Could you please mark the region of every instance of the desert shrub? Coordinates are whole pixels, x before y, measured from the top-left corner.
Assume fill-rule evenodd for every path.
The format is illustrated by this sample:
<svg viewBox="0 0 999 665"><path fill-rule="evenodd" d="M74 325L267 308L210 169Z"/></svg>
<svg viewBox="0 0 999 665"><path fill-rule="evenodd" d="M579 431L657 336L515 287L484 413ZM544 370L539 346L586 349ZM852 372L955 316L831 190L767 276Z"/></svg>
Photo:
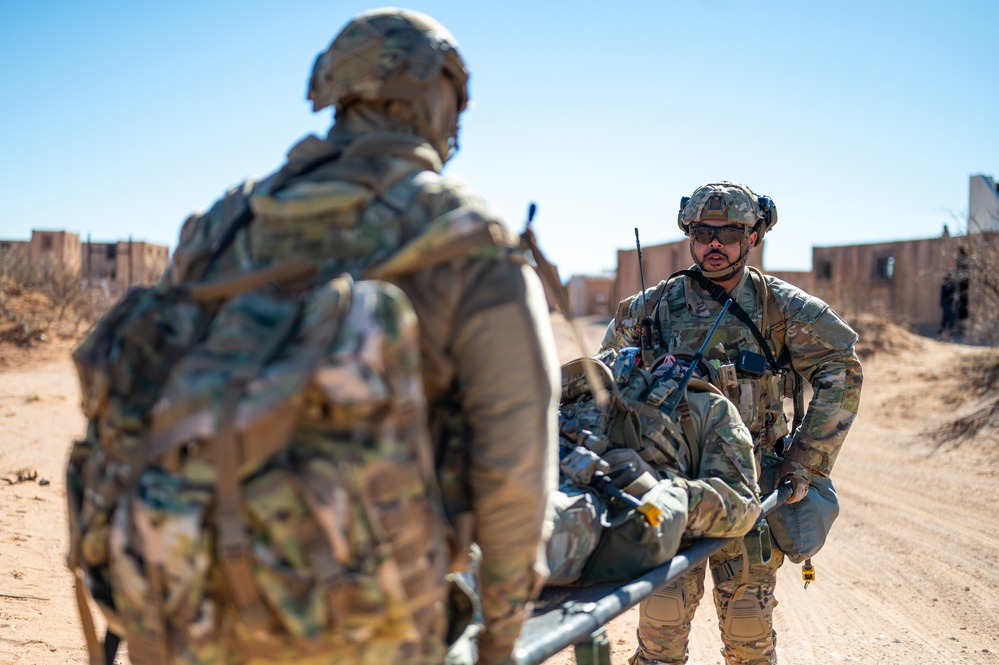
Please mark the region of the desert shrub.
<svg viewBox="0 0 999 665"><path fill-rule="evenodd" d="M30 346L53 335L69 338L75 337L107 310L113 299L100 288L85 285L78 274L53 261L45 261L32 265L26 257L18 253L5 254L0 262L0 341L22 346Z"/></svg>

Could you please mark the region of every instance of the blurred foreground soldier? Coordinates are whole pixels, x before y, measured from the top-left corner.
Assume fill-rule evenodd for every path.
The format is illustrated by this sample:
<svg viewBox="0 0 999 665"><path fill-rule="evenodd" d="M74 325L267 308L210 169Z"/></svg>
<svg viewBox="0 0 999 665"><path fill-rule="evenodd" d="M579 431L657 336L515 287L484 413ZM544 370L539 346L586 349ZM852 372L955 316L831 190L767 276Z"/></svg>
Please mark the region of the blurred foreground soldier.
<svg viewBox="0 0 999 665"><path fill-rule="evenodd" d="M695 539L741 537L752 528L760 511L752 439L735 406L715 387L694 375L679 400L671 401L680 386L684 367L669 355L657 362L653 371L641 367L637 348L607 349L593 358L580 359L564 366L562 400L560 406L560 488L552 497L556 509L554 531L546 549L551 576L548 584L557 586L630 580L671 559L677 550ZM613 406L599 404L587 388L581 366L593 362L606 381Z"/></svg>
<svg viewBox="0 0 999 665"><path fill-rule="evenodd" d="M153 382L158 375L202 377L207 366L231 375L220 412L231 417L237 434L220 442L188 438L154 476L170 483L197 483L177 497L178 509L146 490L153 472L142 474L131 510L120 506L112 518L133 530L112 528L110 563L89 543L108 534L90 519L83 534L83 567L110 566L116 613L124 618L132 663L220 665L224 663L443 663L448 637L446 574L466 562L472 539L482 555L476 566L484 625L478 637L479 663L503 663L511 654L529 602L547 575L541 550L548 494L557 479L556 419L557 362L543 289L512 235L469 188L439 174L457 147L458 117L468 104L468 74L454 38L432 18L413 11L381 8L350 21L315 62L307 94L316 111L333 107L336 119L326 139L309 135L291 149L283 167L260 182L246 182L185 223L172 264L154 292L136 296L152 308L182 303L143 331L157 358L163 357L151 333L172 339L203 326L178 367L136 368L138 381ZM236 439L243 445L290 433L252 466L243 464L232 512L199 521L183 502L213 496L209 478ZM152 418L188 400L201 384L193 379L157 402ZM74 497L86 504L88 469L100 465L91 456L70 470ZM116 557L133 562L132 588L146 589L148 596L129 597L129 583L115 586ZM294 421L265 409L287 387ZM200 302L225 302L223 312L202 325ZM270 325L304 297L306 305L282 327ZM99 356L100 334L76 355ZM261 426L240 430L240 422L260 411ZM255 393L275 376L297 379ZM99 413L91 417L93 431L110 431ZM180 413L180 426L196 429L201 421ZM336 326L341 330L330 349L322 334ZM129 330L111 321L112 336L126 337ZM220 529L218 547L211 538L213 519ZM210 466L196 466L208 445ZM214 340L228 334L209 350L199 339ZM134 311L116 312L126 324ZM303 379L289 372L304 364Z"/></svg>
<svg viewBox="0 0 999 665"><path fill-rule="evenodd" d="M439 463L447 463L444 505L457 531L471 534L482 553L477 572L486 628L478 637L479 662L500 662L511 654L529 600L545 573L537 564L548 490L555 481L554 405L557 363L542 285L513 249L516 245L478 197L464 185L437 175L457 148L459 114L468 106L468 74L454 37L435 20L416 12L387 9L363 14L347 25L315 63L308 94L315 111L335 107L335 123L325 141L309 136L290 151L287 164L272 183L262 182L260 198L273 204L274 216L264 213L251 230L251 243L260 258L292 254L341 264L355 274L388 278L402 288L414 306L420 326L424 378ZM438 615L420 630L428 641L439 639ZM458 539L456 556L460 558L467 543ZM355 199L352 207L341 204L344 196ZM399 652L391 661L407 661L407 655Z"/></svg>
<svg viewBox="0 0 999 665"><path fill-rule="evenodd" d="M863 372L853 347L858 335L822 301L789 284L745 266L749 252L778 221L772 201L735 182L716 182L702 186L682 200L677 223L690 239L690 252L696 265L621 303L603 341L604 349L638 345L644 334L658 353L693 354L729 294L734 301L705 352L712 371L711 381L733 400L753 436L757 463L762 463L761 490L774 489L762 481L769 469L778 481L789 480L794 490L788 504L803 500L813 479L828 477L858 409ZM772 628L776 574L785 556L775 548L769 560L733 545L714 555L709 563L715 583L714 599L720 622L726 663L744 665L776 662L776 636ZM663 587L642 608L638 633L639 647L631 663L685 663L691 619L703 593L703 569L691 571L675 584ZM810 383L814 392L807 411L803 408L799 376ZM782 406L785 395L796 397L792 432Z"/></svg>

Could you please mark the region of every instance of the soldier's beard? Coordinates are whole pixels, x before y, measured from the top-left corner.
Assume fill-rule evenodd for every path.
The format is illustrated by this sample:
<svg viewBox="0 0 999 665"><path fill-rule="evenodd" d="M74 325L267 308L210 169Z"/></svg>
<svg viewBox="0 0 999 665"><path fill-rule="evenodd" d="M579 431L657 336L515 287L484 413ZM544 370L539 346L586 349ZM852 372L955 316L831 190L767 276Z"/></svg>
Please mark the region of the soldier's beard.
<svg viewBox="0 0 999 665"><path fill-rule="evenodd" d="M709 279L716 282L724 282L731 278L744 268L748 254L748 247L744 244L740 244L740 256L734 261L729 261L726 266L716 269L711 269L707 267L706 262L707 258L713 255L722 256L727 259L727 254L718 250L711 250L704 254L702 258L698 258L695 252L693 241L690 242L690 253L695 263L704 275Z"/></svg>

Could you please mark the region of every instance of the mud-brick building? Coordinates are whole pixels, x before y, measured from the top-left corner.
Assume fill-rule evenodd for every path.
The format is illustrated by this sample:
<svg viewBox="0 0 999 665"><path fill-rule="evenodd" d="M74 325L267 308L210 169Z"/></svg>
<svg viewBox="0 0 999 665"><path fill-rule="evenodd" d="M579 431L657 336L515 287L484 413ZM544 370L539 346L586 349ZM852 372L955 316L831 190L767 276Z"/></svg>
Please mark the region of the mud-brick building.
<svg viewBox="0 0 999 665"><path fill-rule="evenodd" d="M565 285L570 311L573 316L605 316L609 318L614 312L617 301L612 298L615 280L615 276L607 275L573 275Z"/></svg>
<svg viewBox="0 0 999 665"><path fill-rule="evenodd" d="M999 187L990 176L977 174L970 177L967 235L951 235L947 228L940 237L831 247L813 247L811 292L834 305L840 312L863 311L876 312L895 317L901 322L923 332L934 332L941 322L942 310L940 299L943 280L949 273L956 281L958 296L957 311L958 319L982 322L983 308L988 306L986 289L999 265Z"/></svg>
<svg viewBox="0 0 999 665"><path fill-rule="evenodd" d="M26 241L8 240L0 240L0 261L5 256L20 256L26 258L29 263L36 265L48 260L54 261L66 267L70 272L79 273L81 256L80 241L78 234L62 231L48 231L32 230L31 239Z"/></svg>
<svg viewBox="0 0 999 665"><path fill-rule="evenodd" d="M942 282L948 272L956 273L961 263L961 256L968 237L944 235L936 238L931 238L842 246L812 247L812 293L833 305L840 313L861 312L876 312L896 318L904 325L910 325L917 329L928 329L939 324L941 319L940 290ZM962 288L967 295L968 284L966 279Z"/></svg>
<svg viewBox="0 0 999 665"><path fill-rule="evenodd" d="M81 242L79 235L71 232L33 229L30 240L0 240L0 261L17 256L23 257L32 265L39 265L47 261L57 262L72 274L77 274L85 282L104 286L111 292L120 293L133 285L148 284L157 280L166 268L169 258L169 250L167 246L132 240L109 242Z"/></svg>
<svg viewBox="0 0 999 665"><path fill-rule="evenodd" d="M169 251L166 246L127 240L107 243L97 243L85 242L82 246L82 275L87 281L105 283L117 290L123 290L133 285L150 284L159 279L166 267L169 259Z"/></svg>

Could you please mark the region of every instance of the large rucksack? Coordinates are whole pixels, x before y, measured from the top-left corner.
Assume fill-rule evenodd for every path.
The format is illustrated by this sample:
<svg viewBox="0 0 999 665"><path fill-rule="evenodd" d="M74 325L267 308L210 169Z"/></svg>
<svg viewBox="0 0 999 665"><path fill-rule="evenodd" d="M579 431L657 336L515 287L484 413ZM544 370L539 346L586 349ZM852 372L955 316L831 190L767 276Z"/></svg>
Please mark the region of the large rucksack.
<svg viewBox="0 0 999 665"><path fill-rule="evenodd" d="M438 619L447 555L428 435L415 314L404 293L389 283L340 277L302 288L313 272L310 266L289 262L226 280L134 289L100 322L74 354L81 380L88 433L73 446L67 477L71 537L69 564L77 575L78 599L93 663L104 662L86 600L94 599L107 620L110 636L126 638L132 663L248 662L253 659L324 663L342 655L364 662L388 662L403 649L411 653L440 644Z"/></svg>
<svg viewBox="0 0 999 665"><path fill-rule="evenodd" d="M69 556L92 663L104 663L87 601L96 600L110 627L104 650L112 654L116 635L126 638L132 663L355 662L441 662L446 626L442 609L450 554L428 423L416 315L404 292L385 281L464 257L517 257L521 241L471 201L431 221L402 215L422 191L442 189L423 142L396 134L372 134L342 147L310 137L293 149L283 169L264 181L235 188L207 212L186 222L167 276L155 287L132 290L96 327L75 352L88 426L85 438L74 446L67 472L71 540Z"/></svg>

